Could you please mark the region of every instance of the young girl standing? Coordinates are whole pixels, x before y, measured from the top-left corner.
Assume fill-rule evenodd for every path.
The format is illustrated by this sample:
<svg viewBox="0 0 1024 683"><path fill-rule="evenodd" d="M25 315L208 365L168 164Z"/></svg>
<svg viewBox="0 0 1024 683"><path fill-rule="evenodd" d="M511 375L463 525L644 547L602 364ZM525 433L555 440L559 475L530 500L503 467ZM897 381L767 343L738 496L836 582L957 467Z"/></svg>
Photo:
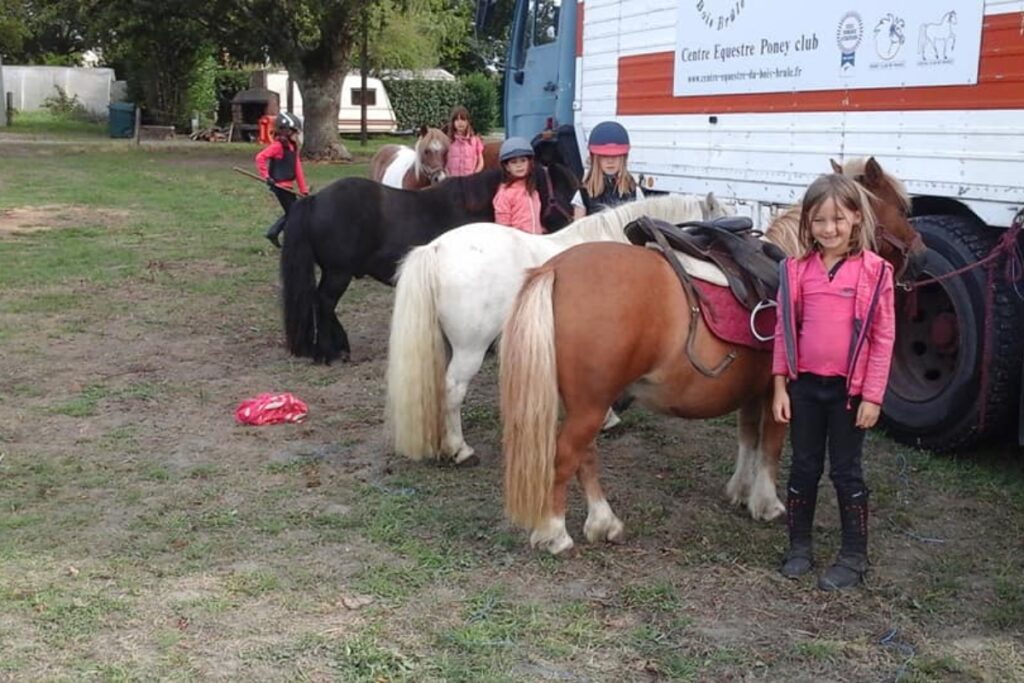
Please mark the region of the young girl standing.
<svg viewBox="0 0 1024 683"><path fill-rule="evenodd" d="M543 234L544 230L540 221L541 201L535 186L533 158L534 152L529 142L523 138L513 137L506 140L501 146L499 154L499 161L502 167L503 177L493 200L496 222L534 234Z"/></svg>
<svg viewBox="0 0 1024 683"><path fill-rule="evenodd" d="M793 455L787 495L787 519L790 544L779 571L788 578L800 577L813 569L812 528L819 482L828 448L829 472L839 502L842 538L838 559L819 577L818 586L825 591L839 590L860 584L867 569L868 491L862 471L862 450L865 431L877 423L887 383L895 336L893 280L892 266L873 252L876 223L865 192L854 180L836 174L820 176L805 192L798 231L804 255L782 262L773 367L774 383L773 415L778 422L789 423Z"/></svg>
<svg viewBox="0 0 1024 683"><path fill-rule="evenodd" d="M309 191L304 175L298 148L297 136L301 128L301 122L298 117L288 112L280 112L276 120L275 140L256 155L255 162L260 176L264 178L269 188L275 195L285 213L265 233L265 237L275 246L280 247L278 237L284 226L288 211L297 198L292 190L293 182L297 184L299 194L306 195Z"/></svg>
<svg viewBox="0 0 1024 683"><path fill-rule="evenodd" d="M572 199L575 220L608 208L613 208L621 204L643 198L643 193L628 170L627 166L630 144L627 130L620 124L613 121L606 121L598 124L593 130L588 141L590 156L589 168L583 180L583 186Z"/></svg>
<svg viewBox="0 0 1024 683"><path fill-rule="evenodd" d="M468 110L462 106L456 106L452 111L447 128L447 133L451 139L446 168L447 175L455 177L469 175L482 171L484 164L483 156L484 146L480 138L473 129Z"/></svg>

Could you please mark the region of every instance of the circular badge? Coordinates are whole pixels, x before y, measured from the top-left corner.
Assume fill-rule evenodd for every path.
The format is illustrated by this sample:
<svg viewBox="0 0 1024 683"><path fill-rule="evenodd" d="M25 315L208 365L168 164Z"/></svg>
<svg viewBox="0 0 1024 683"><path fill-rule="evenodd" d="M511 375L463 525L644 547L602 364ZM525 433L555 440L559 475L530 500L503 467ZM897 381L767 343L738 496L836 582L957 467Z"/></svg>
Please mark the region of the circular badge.
<svg viewBox="0 0 1024 683"><path fill-rule="evenodd" d="M844 54L854 53L860 44L863 36L863 22L858 12L850 11L843 16L839 23L837 30L837 42L840 49Z"/></svg>

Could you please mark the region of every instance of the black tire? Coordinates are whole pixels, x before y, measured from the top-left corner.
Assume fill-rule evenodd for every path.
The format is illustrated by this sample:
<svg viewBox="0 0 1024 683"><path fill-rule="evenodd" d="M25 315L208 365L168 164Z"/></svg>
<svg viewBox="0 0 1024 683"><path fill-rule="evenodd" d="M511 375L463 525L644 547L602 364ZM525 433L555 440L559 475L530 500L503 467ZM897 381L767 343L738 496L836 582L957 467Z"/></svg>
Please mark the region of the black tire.
<svg viewBox="0 0 1024 683"><path fill-rule="evenodd" d="M1003 432L1017 419L1022 355L1021 303L999 272L993 297L992 320L985 322L987 270L979 268L962 275L917 289L916 316L906 310L906 295L897 295L897 333L893 367L883 409L883 422L889 433L900 442L939 451L966 449ZM914 224L929 249L922 279L943 275L989 254L1001 232L958 216L937 215L914 218ZM982 396L982 357L986 324L991 335L987 383Z"/></svg>

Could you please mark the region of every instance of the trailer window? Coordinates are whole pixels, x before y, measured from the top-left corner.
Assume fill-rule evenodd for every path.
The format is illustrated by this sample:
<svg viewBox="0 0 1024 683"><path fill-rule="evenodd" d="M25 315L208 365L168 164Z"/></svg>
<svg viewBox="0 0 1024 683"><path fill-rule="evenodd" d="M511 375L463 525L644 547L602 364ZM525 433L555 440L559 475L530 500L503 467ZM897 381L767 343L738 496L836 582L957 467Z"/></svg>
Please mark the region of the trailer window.
<svg viewBox="0 0 1024 683"><path fill-rule="evenodd" d="M532 45L544 45L554 42L557 37L561 0L530 0L530 16L529 20L532 27Z"/></svg>
<svg viewBox="0 0 1024 683"><path fill-rule="evenodd" d="M362 106L363 98L364 91L359 88L352 88L350 91L350 104L353 106ZM368 88L365 92L366 106L376 106L376 88Z"/></svg>

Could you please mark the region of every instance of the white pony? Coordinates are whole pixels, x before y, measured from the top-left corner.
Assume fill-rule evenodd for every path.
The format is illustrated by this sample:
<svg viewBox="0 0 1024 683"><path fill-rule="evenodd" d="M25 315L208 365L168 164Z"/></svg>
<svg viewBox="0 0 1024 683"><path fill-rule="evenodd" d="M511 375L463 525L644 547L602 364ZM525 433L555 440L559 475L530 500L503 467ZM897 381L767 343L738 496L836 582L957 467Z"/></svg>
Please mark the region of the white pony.
<svg viewBox="0 0 1024 683"><path fill-rule="evenodd" d="M630 222L645 215L675 223L713 218L733 212L709 194L706 199L692 196L668 195L637 201L578 220L559 232L538 236L493 223L470 224L448 232L409 253L399 268L389 344L387 379L387 425L396 452L417 460L424 456L451 459L458 464L475 463L474 449L464 441L460 410L471 379L478 373L488 348L497 339L527 271L572 246L591 241L627 242L623 229Z"/></svg>

